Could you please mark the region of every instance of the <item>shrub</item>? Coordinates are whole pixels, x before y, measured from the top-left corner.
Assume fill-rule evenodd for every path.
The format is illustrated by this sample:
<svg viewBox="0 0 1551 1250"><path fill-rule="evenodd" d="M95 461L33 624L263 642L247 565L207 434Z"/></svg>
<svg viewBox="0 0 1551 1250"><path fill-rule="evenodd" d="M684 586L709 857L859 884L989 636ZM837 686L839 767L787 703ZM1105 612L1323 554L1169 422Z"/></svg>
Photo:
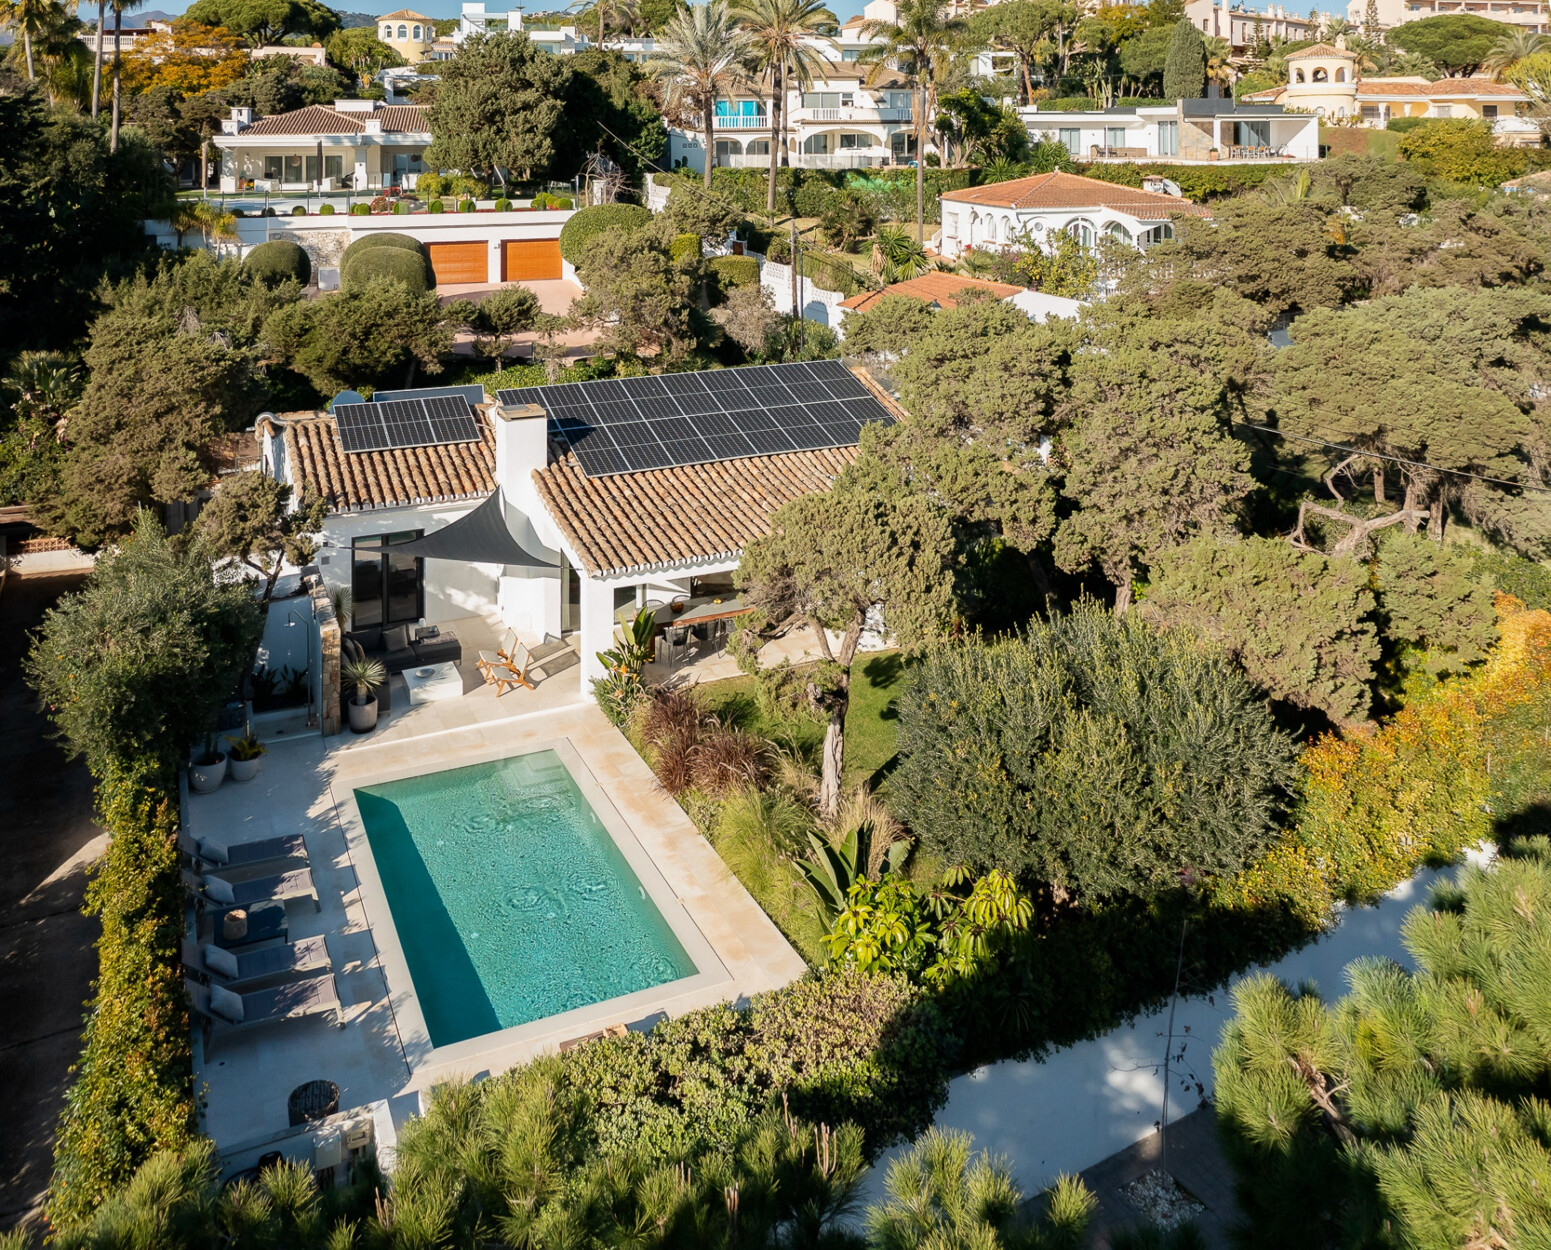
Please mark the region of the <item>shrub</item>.
<svg viewBox="0 0 1551 1250"><path fill-rule="evenodd" d="M702 241L699 235L691 233L685 233L674 236L670 244L670 257L676 264L691 260L699 260L702 255Z"/></svg>
<svg viewBox="0 0 1551 1250"><path fill-rule="evenodd" d="M265 207L259 215L263 217L273 217L277 216L277 211L272 207Z"/></svg>
<svg viewBox="0 0 1551 1250"><path fill-rule="evenodd" d="M811 179L803 182L797 189L794 196L794 202L798 216L815 218L822 215L828 197L834 188L826 181Z"/></svg>
<svg viewBox="0 0 1551 1250"><path fill-rule="evenodd" d="M651 220L652 214L645 207L623 204L586 207L576 212L563 226L559 240L562 257L575 266L584 256L586 243L600 233L613 228L635 230L645 227Z"/></svg>
<svg viewBox="0 0 1551 1250"><path fill-rule="evenodd" d="M415 191L418 196L428 200L436 199L445 194L449 188L449 180L440 174L433 172L427 172L422 174L417 178Z"/></svg>
<svg viewBox="0 0 1551 1250"><path fill-rule="evenodd" d="M291 216L302 217L307 216L307 209L301 205L295 205L291 211Z"/></svg>
<svg viewBox="0 0 1551 1250"><path fill-rule="evenodd" d="M326 216L335 215L336 211L335 206L331 203L325 203L320 206L319 215Z"/></svg>
<svg viewBox="0 0 1551 1250"><path fill-rule="evenodd" d="M1267 849L1292 775L1293 748L1239 669L1177 630L1158 632L1133 613L1118 619L1088 600L1071 613L1034 626L1021 639L936 646L914 672L900 699L900 765L889 780L890 803L906 814L923 847L945 862L980 870L995 867L1094 899L1124 893L1148 895L1177 886L1182 870L1230 874L1247 866Z"/></svg>
<svg viewBox="0 0 1551 1250"><path fill-rule="evenodd" d="M435 288L435 280L429 261L424 255L395 248L378 248L346 256L340 264L341 289L349 291L360 288L373 278L384 277L394 279L402 283L414 294L423 294Z"/></svg>
<svg viewBox="0 0 1551 1250"><path fill-rule="evenodd" d="M748 256L717 256L709 260L709 267L715 275L720 290L724 293L736 288L760 285L759 263L753 258Z"/></svg>
<svg viewBox="0 0 1551 1250"><path fill-rule="evenodd" d="M243 269L270 287L284 280L293 279L305 286L311 279L311 262L307 252L297 243L287 240L270 240L256 246L243 260Z"/></svg>
<svg viewBox="0 0 1551 1250"><path fill-rule="evenodd" d="M465 199L458 202L456 210L460 213L471 213L476 211L476 202L472 199Z"/></svg>
<svg viewBox="0 0 1551 1250"><path fill-rule="evenodd" d="M423 244L409 235L396 232L381 231L368 234L352 242L345 250L341 258L341 267L353 257L368 251L379 249L394 249L416 253L423 257L428 255Z"/></svg>
<svg viewBox="0 0 1551 1250"><path fill-rule="evenodd" d="M540 192L532 198L531 205L534 209L567 210L574 208L574 201L572 197L544 192Z"/></svg>
<svg viewBox="0 0 1551 1250"><path fill-rule="evenodd" d="M370 205L358 203L350 206L349 215L370 215Z"/></svg>
<svg viewBox="0 0 1551 1250"><path fill-rule="evenodd" d="M466 176L458 176L453 179L449 188L454 196L459 199L476 199L484 195L487 189L484 184L473 178Z"/></svg>
<svg viewBox="0 0 1551 1250"><path fill-rule="evenodd" d="M1385 129L1391 132L1403 134L1413 131L1426 124L1429 119L1422 117L1398 117L1387 120Z"/></svg>
<svg viewBox="0 0 1551 1250"><path fill-rule="evenodd" d="M371 213L383 213L392 211L393 204L387 196L380 195L372 199L370 206Z"/></svg>
<svg viewBox="0 0 1551 1250"><path fill-rule="evenodd" d="M433 214L441 214L445 212L445 207L443 201L439 199L433 199L428 204L428 213Z"/></svg>
<svg viewBox="0 0 1551 1250"><path fill-rule="evenodd" d="M512 210L512 202L504 196L495 200L493 206L495 211L500 212L507 212Z"/></svg>
<svg viewBox="0 0 1551 1250"><path fill-rule="evenodd" d="M408 215L413 211L411 203L409 201L401 199L394 204L393 211L396 215Z"/></svg>

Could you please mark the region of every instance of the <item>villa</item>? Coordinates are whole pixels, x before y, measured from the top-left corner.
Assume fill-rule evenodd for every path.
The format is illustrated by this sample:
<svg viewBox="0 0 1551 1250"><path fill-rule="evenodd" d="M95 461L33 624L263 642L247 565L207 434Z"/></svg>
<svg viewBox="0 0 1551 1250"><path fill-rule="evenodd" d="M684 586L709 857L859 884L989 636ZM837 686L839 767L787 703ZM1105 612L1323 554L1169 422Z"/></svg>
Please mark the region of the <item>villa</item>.
<svg viewBox="0 0 1551 1250"><path fill-rule="evenodd" d="M1046 247L1058 232L1066 232L1088 248L1105 235L1138 249L1173 236L1176 217L1210 218L1210 210L1165 189L1168 184L1161 178L1145 179L1142 190L1058 171L999 183L948 192L940 197L942 214L941 253L951 260L974 248L997 250L1028 238Z"/></svg>
<svg viewBox="0 0 1551 1250"><path fill-rule="evenodd" d="M1074 159L1107 162L1161 161L1179 164L1207 162L1264 162L1270 160L1319 160L1318 116L1284 110L1280 102L1262 102L1258 98L1248 103L1227 98L1187 99L1154 105L1121 106L1087 111L1044 111L1036 105L1017 110L1033 141L1060 142Z"/></svg>
<svg viewBox="0 0 1551 1250"><path fill-rule="evenodd" d="M229 194L247 189L272 191L412 188L425 167L423 157L432 140L421 106L390 105L374 100L343 99L328 105L314 105L255 119L251 108L235 107L211 141L220 154L220 190Z"/></svg>

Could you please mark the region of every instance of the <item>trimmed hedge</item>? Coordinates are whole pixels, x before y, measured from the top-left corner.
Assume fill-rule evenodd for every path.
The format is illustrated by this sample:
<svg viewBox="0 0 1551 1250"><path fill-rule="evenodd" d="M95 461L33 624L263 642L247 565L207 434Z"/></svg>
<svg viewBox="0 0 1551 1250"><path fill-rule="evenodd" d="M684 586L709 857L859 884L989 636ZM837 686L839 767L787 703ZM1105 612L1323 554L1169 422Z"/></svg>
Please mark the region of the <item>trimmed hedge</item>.
<svg viewBox="0 0 1551 1250"><path fill-rule="evenodd" d="M572 197L545 192L541 192L534 196L531 202L531 207L536 210L569 210L575 208L575 203Z"/></svg>
<svg viewBox="0 0 1551 1250"><path fill-rule="evenodd" d="M445 207L443 203L440 199L434 199L428 202L427 209L428 213L433 214L441 214L445 212Z"/></svg>
<svg viewBox="0 0 1551 1250"><path fill-rule="evenodd" d="M676 263L700 259L702 255L702 240L698 235L691 233L684 233L674 237L670 244L670 257Z"/></svg>
<svg viewBox="0 0 1551 1250"><path fill-rule="evenodd" d="M750 256L715 256L707 264L715 275L721 291L726 292L739 287L758 285L760 280L758 262Z"/></svg>
<svg viewBox="0 0 1551 1250"><path fill-rule="evenodd" d="M330 203L325 203L320 206L319 213L320 216L335 215L336 211L335 206Z"/></svg>
<svg viewBox="0 0 1551 1250"><path fill-rule="evenodd" d="M498 212L507 212L512 210L512 205L509 199L503 197L495 200L493 206L494 210Z"/></svg>
<svg viewBox="0 0 1551 1250"><path fill-rule="evenodd" d="M424 294L435 288L434 272L425 254L392 248L376 248L351 255L347 253L340 266L341 288L346 291L357 289L371 279L382 277L397 279L416 294Z"/></svg>
<svg viewBox="0 0 1551 1250"><path fill-rule="evenodd" d="M1415 130L1427 124L1430 119L1423 117L1400 117L1389 119L1386 123L1385 129L1390 132L1397 133L1407 133Z"/></svg>
<svg viewBox="0 0 1551 1250"><path fill-rule="evenodd" d="M297 243L287 240L270 240L256 246L243 260L243 269L269 286L289 279L294 279L304 286L310 281L312 266L307 252Z"/></svg>
<svg viewBox="0 0 1551 1250"><path fill-rule="evenodd" d="M396 232L374 232L356 240L347 246L341 258L341 266L352 257L368 251L379 249L393 249L414 252L423 257L429 256L421 242L408 235Z"/></svg>
<svg viewBox="0 0 1551 1250"><path fill-rule="evenodd" d="M641 229L651 221L652 213L642 206L625 204L612 204L589 207L579 210L562 227L559 242L562 257L573 265L578 264L585 251L586 244L595 236L609 229L618 228L630 231Z"/></svg>

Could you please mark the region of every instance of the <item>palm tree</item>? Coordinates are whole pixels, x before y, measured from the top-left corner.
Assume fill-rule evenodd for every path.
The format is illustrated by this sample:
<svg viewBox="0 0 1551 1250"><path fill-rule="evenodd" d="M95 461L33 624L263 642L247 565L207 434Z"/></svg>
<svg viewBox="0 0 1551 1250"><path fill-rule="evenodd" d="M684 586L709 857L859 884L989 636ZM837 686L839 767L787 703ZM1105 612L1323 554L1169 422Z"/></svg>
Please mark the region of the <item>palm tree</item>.
<svg viewBox="0 0 1551 1250"><path fill-rule="evenodd" d="M606 26L611 23L623 28L628 27L640 19L640 11L637 0L595 0L593 8L598 21L598 45L602 47L606 32Z"/></svg>
<svg viewBox="0 0 1551 1250"><path fill-rule="evenodd" d="M32 82L36 79L33 38L47 33L57 21L59 6L50 0L0 0L0 24L20 34L23 46L28 79Z"/></svg>
<svg viewBox="0 0 1551 1250"><path fill-rule="evenodd" d="M1206 78L1209 83L1214 83L1224 88L1231 88L1234 77L1234 72L1230 62L1232 51L1230 43L1226 38L1215 36L1206 36L1204 40L1206 55Z"/></svg>
<svg viewBox="0 0 1551 1250"><path fill-rule="evenodd" d="M964 19L950 16L942 0L901 0L896 7L896 21L869 20L859 29L861 37L872 41L858 59L872 67L865 81L870 87L891 63L912 79L916 99L914 121L916 156L917 243L924 243L924 146L936 67L940 61L947 59L966 25Z"/></svg>
<svg viewBox="0 0 1551 1250"><path fill-rule="evenodd" d="M716 98L741 80L751 53L749 37L731 20L724 0L710 0L678 10L657 35L654 54L643 68L664 82L665 103L670 112L679 114L696 113L701 124L705 151L705 187L710 188L715 157L713 135Z"/></svg>
<svg viewBox="0 0 1551 1250"><path fill-rule="evenodd" d="M1482 67L1493 72L1494 79L1501 80L1504 71L1520 60L1547 49L1551 42L1546 36L1521 28L1505 34L1494 44Z"/></svg>
<svg viewBox="0 0 1551 1250"><path fill-rule="evenodd" d="M110 134L110 153L116 152L119 134L121 113L121 71L122 67L121 46L122 17L126 11L140 7L146 0L110 0L114 15L114 47L112 71L112 104Z"/></svg>
<svg viewBox="0 0 1551 1250"><path fill-rule="evenodd" d="M750 38L753 67L769 75L771 100L770 124L772 133L766 210L774 216L776 205L776 178L778 163L784 156L783 110L788 83L803 88L823 72L824 60L808 39L835 25L837 17L819 0L734 0L731 12Z"/></svg>

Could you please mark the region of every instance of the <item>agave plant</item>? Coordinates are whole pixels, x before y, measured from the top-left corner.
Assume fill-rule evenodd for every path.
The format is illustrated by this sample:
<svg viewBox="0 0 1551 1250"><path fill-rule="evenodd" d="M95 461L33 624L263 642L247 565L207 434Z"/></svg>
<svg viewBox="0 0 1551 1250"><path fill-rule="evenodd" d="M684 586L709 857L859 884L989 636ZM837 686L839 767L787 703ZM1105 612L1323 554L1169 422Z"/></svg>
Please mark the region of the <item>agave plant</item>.
<svg viewBox="0 0 1551 1250"><path fill-rule="evenodd" d="M837 838L827 838L810 830L807 835L810 846L809 858L797 861L797 872L813 891L826 922L830 924L845 910L852 885L868 877L884 878L899 873L909 852L909 843L899 838L898 831L876 800L864 790L853 792L842 804L836 823L842 834Z"/></svg>

